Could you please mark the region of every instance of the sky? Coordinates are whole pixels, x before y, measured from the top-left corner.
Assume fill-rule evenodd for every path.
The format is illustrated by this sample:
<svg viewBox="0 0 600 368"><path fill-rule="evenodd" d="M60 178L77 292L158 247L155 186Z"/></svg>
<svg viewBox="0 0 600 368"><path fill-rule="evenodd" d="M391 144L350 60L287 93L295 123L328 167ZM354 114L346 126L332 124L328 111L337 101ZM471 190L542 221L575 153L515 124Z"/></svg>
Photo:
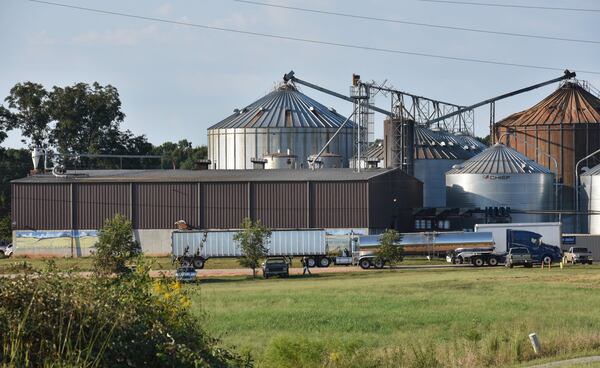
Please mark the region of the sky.
<svg viewBox="0 0 600 368"><path fill-rule="evenodd" d="M290 41L89 12L22 0L0 0L0 103L16 83L28 81L40 83L47 87L71 85L78 82L110 84L118 88L126 117L122 127L147 136L152 144L189 139L195 146L207 143L206 129L232 113L233 109L246 106L271 91L287 72L294 70L297 77L348 95L352 73L360 74L363 80L385 81L396 89L462 105L469 105L500 94L561 76L562 71L524 68L449 60ZM61 3L116 12L231 29L413 52L578 70L600 71L600 43L581 43L502 36L341 17L269 7L228 0L55 0ZM586 12L462 5L414 0L385 1L381 0L262 0L267 3L415 22L557 37L600 41L600 12ZM496 120L531 106L553 91L558 85L552 85L496 103ZM596 0L530 0L520 1L480 0L479 2L544 6L600 9ZM351 112L352 106L347 102L302 86L302 92L345 115ZM476 110L475 134L481 136L488 135L489 107ZM600 74L579 73L578 77L600 88ZM22 147L20 134L12 131L3 146ZM375 137L383 135L383 115L375 115ZM376 105L388 109L390 102L386 96L377 96Z"/></svg>

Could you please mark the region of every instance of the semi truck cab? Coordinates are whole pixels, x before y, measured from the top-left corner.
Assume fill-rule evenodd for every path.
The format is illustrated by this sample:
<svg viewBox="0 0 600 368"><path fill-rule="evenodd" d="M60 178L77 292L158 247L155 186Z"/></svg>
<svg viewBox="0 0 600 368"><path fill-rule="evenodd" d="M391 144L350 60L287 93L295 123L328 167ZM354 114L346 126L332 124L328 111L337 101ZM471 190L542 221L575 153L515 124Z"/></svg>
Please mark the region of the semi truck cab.
<svg viewBox="0 0 600 368"><path fill-rule="evenodd" d="M542 236L539 234L531 231L507 229L507 249L518 247L519 248L524 248L528 249L534 263L542 263L549 264L553 262L560 262L562 258L560 247L543 243Z"/></svg>

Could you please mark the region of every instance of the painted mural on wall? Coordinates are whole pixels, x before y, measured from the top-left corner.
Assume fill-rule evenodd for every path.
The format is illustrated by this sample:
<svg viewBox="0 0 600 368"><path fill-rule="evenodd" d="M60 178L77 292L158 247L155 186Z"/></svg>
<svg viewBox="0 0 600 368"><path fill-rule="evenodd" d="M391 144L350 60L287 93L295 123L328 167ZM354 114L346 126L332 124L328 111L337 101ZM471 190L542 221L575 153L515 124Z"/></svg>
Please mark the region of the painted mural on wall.
<svg viewBox="0 0 600 368"><path fill-rule="evenodd" d="M73 245L79 248L92 248L98 239L98 230L92 230L23 230L21 231L15 231L15 244L17 249L46 249L69 248Z"/></svg>

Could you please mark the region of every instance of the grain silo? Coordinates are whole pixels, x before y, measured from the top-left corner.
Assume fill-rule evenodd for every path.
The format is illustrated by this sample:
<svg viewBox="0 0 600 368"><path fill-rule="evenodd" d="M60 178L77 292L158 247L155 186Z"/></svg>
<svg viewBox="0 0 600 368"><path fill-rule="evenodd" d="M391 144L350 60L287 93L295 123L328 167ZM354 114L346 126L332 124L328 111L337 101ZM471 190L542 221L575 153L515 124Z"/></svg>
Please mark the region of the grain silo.
<svg viewBox="0 0 600 368"><path fill-rule="evenodd" d="M495 125L495 132L496 140L506 133L513 132L507 139L509 145L519 152L557 173L559 182L563 185L559 194L558 209L571 210L575 209L574 201L575 167L578 161L600 148L600 99L591 92L592 88L583 81L567 81L562 83L556 91L531 108L509 116ZM563 228L567 231L575 231L573 217L563 216ZM579 168L586 166L591 167L600 163L598 155L582 162Z"/></svg>
<svg viewBox="0 0 600 368"><path fill-rule="evenodd" d="M446 173L447 205L451 207L472 208L499 207L510 207L513 212L511 216L513 222L542 222L552 220L548 215L540 214L523 214L518 211L546 211L554 209L554 175L548 169L507 146L498 143L482 152L476 156L456 166Z"/></svg>
<svg viewBox="0 0 600 368"><path fill-rule="evenodd" d="M600 213L600 165L598 165L580 175L580 181L581 185L579 195L580 202L579 210L584 211L595 212ZM579 230L582 232L588 232L591 234L600 234L600 215L596 214L591 214L587 216L579 215L579 221L580 225Z"/></svg>
<svg viewBox="0 0 600 368"><path fill-rule="evenodd" d="M484 144L471 142L471 138L467 136L459 136L440 130L434 130L419 126L414 127L412 167L413 165L413 175L423 183L423 201L424 207L441 208L446 206L446 190L445 173L455 165L473 157L484 149ZM387 119L384 123L384 148L377 151L383 153L384 167L398 167L397 159L398 155L394 153L393 134L398 134L393 125L397 122Z"/></svg>
<svg viewBox="0 0 600 368"><path fill-rule="evenodd" d="M290 84L282 84L273 91L255 102L241 109L235 109L233 114L208 129L208 155L215 169L249 169L253 167L252 158L262 158L269 154L289 151L297 157L296 168L307 168L307 156L317 153L346 120L344 116L299 92L296 87ZM349 121L327 148L327 152L341 155L342 166L346 167L353 151L353 122Z"/></svg>

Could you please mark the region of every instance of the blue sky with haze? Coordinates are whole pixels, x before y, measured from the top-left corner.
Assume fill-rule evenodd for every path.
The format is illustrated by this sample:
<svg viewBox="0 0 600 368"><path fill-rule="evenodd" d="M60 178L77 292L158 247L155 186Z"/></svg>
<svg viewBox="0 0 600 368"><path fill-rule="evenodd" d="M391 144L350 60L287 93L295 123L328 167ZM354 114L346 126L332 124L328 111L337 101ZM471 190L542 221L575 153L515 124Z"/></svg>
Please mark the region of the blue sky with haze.
<svg viewBox="0 0 600 368"><path fill-rule="evenodd" d="M85 12L19 0L0 0L0 39L3 51L0 60L0 95L3 99L16 82L37 81L48 88L81 82L111 84L118 88L126 117L123 127L147 136L154 144L186 138L196 144L206 144L206 129L230 114L234 108L243 107L269 92L285 73L293 69L297 76L342 93L348 93L352 73L358 73L366 80L387 81L397 89L460 104L470 104L489 97L560 76L562 72L462 62L293 42ZM229 0L123 0L117 1L63 0L68 4L228 28L384 48L582 70L600 71L600 45L499 36L344 18L250 5ZM264 0L271 3L419 22L600 41L600 13L483 7L422 2L417 0L384 1L370 0L356 1ZM550 86L496 104L497 119L530 106L554 90L557 86ZM525 0L514 4L600 8L600 2L592 0ZM351 104L303 87L304 93L344 114L351 113ZM476 110L476 134L487 135L488 108ZM578 78L587 80L600 89L600 75L580 74ZM19 134L12 132L4 146L21 147ZM382 118L376 117L376 136L382 136ZM389 105L387 98L379 96L376 103L386 109Z"/></svg>

